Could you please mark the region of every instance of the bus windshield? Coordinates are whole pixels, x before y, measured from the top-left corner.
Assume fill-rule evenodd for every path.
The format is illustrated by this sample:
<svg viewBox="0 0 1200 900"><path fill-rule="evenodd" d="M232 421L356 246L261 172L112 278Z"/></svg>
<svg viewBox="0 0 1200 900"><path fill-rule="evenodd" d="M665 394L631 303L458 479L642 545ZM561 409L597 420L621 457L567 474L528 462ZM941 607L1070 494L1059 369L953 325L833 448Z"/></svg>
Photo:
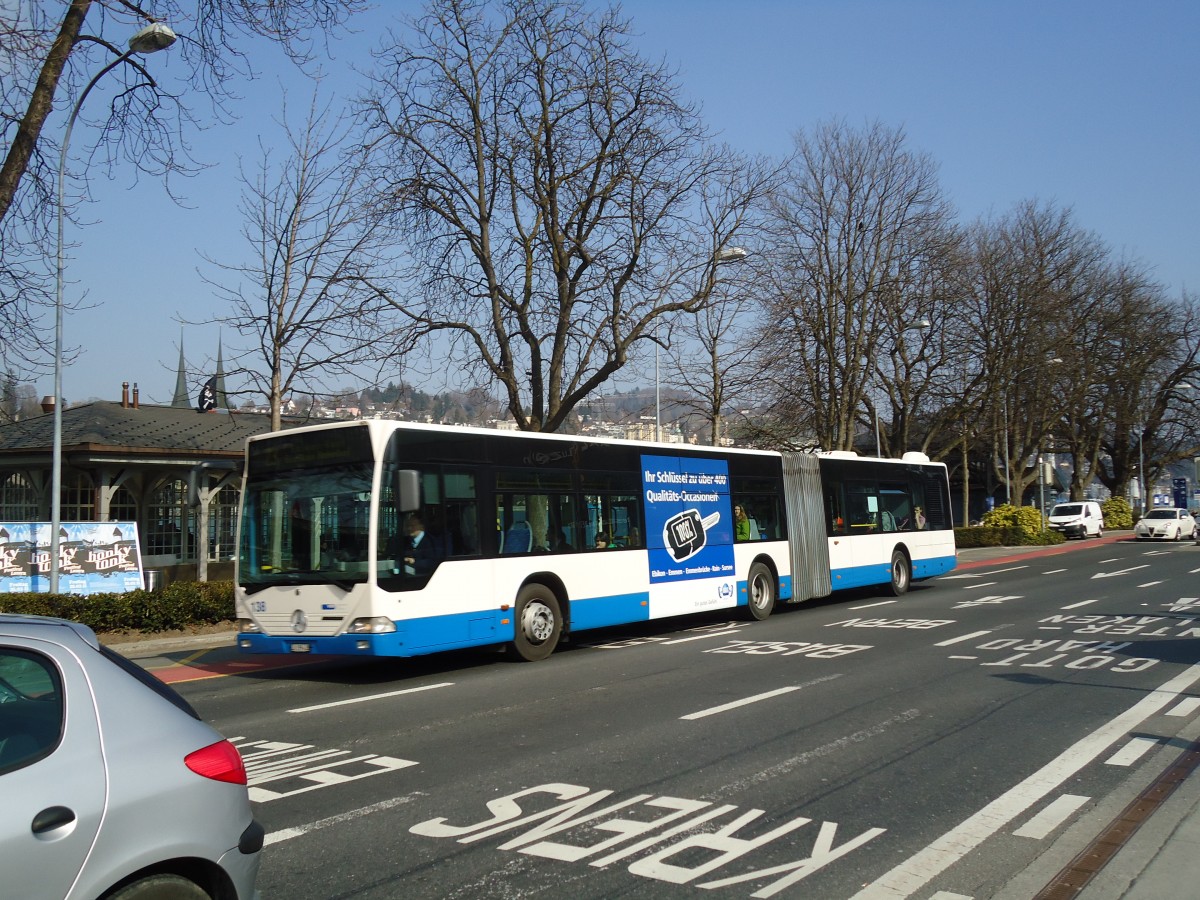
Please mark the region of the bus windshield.
<svg viewBox="0 0 1200 900"><path fill-rule="evenodd" d="M243 499L239 583L249 591L280 584L335 584L348 588L367 579L373 463L365 428L360 442L346 439L352 432L342 432L335 463L306 443L303 453L292 455L284 466L275 463L284 458L276 448L255 458L254 447Z"/></svg>

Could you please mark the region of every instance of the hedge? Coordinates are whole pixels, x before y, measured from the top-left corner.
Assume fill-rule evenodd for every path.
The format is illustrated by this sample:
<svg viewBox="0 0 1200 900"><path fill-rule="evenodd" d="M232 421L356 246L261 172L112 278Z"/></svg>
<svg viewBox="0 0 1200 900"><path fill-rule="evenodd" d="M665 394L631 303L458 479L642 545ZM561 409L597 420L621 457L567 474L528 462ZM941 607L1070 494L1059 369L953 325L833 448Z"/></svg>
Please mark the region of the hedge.
<svg viewBox="0 0 1200 900"><path fill-rule="evenodd" d="M1063 543L1066 537L1054 530L1030 531L1018 526L972 526L954 528L956 547L961 549L981 547L1020 546L1033 546L1054 545Z"/></svg>
<svg viewBox="0 0 1200 900"><path fill-rule="evenodd" d="M232 581L216 582L175 582L156 592L141 590L115 594L109 593L80 596L68 594L27 593L0 594L0 612L59 617L82 622L97 632L130 631L148 633L180 629L202 624L214 624L233 620L235 616Z"/></svg>

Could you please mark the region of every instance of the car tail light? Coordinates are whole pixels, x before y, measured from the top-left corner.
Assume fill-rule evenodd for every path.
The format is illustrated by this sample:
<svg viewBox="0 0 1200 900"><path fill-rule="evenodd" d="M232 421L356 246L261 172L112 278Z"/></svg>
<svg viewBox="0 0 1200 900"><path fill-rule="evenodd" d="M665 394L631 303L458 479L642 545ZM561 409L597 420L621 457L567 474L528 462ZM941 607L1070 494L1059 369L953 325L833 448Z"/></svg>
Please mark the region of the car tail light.
<svg viewBox="0 0 1200 900"><path fill-rule="evenodd" d="M230 741L223 740L188 754L184 760L186 766L192 771L206 778L224 782L243 785L247 785L247 776L243 761L238 751Z"/></svg>

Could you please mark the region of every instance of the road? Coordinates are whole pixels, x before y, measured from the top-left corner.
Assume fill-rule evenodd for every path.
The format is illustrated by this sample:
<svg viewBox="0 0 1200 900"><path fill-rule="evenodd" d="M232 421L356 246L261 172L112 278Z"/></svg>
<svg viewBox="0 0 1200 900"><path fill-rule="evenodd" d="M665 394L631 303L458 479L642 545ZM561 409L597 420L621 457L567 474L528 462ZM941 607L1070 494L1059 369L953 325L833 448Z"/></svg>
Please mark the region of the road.
<svg viewBox="0 0 1200 900"><path fill-rule="evenodd" d="M590 633L541 663L516 665L487 652L370 663L354 661L256 670L220 651L185 661L200 676L174 685L244 752L259 819L269 832L259 886L265 898L529 898L550 897L1013 898L1034 896L1199 734L1200 641L1200 546L1124 542L962 571L917 586L899 601L863 592L780 612L766 622L690 619Z"/></svg>

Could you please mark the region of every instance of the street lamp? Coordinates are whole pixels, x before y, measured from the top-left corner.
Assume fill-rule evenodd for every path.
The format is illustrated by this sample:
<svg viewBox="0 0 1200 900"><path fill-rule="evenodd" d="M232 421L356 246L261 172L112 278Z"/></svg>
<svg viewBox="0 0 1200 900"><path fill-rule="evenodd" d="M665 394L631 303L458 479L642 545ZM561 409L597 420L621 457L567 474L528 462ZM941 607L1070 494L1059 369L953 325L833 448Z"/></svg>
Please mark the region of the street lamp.
<svg viewBox="0 0 1200 900"><path fill-rule="evenodd" d="M1006 389L1003 395L1004 445L1005 479L1006 493L1006 504L1011 505L1011 468L1009 454L1009 446L1010 438L1008 422L1008 394ZM1044 363L1027 367L1018 371L1011 376L1012 381L1024 374L1039 369L1044 365L1056 365L1064 363L1061 358L1055 356L1045 360ZM1039 455L1038 464L1040 470L1041 460Z"/></svg>
<svg viewBox="0 0 1200 900"><path fill-rule="evenodd" d="M62 467L62 378L64 295L64 185L66 161L72 129L84 101L91 90L100 79L135 53L145 55L166 49L176 41L176 34L166 25L154 22L139 30L129 39L128 50L99 71L86 85L73 107L67 123L62 142L58 171L57 194L57 224L54 383L54 409L53 418L51 555L49 578L49 592L53 594L59 591Z"/></svg>
<svg viewBox="0 0 1200 900"><path fill-rule="evenodd" d="M897 343L893 345L893 351L898 347L904 333L916 330L923 330L930 327L932 323L926 318L922 318L917 322L908 326L901 328L897 337ZM881 432L879 414L879 404L874 402L874 420L876 443L876 454L877 458L882 458L881 443Z"/></svg>
<svg viewBox="0 0 1200 900"><path fill-rule="evenodd" d="M745 261L750 252L743 247L720 247L712 256L713 270L708 288L709 293L715 285L716 279L716 266L739 263ZM655 441L662 442L661 419L661 400L659 355L662 342L656 335L650 335L650 339L656 343L655 358Z"/></svg>

